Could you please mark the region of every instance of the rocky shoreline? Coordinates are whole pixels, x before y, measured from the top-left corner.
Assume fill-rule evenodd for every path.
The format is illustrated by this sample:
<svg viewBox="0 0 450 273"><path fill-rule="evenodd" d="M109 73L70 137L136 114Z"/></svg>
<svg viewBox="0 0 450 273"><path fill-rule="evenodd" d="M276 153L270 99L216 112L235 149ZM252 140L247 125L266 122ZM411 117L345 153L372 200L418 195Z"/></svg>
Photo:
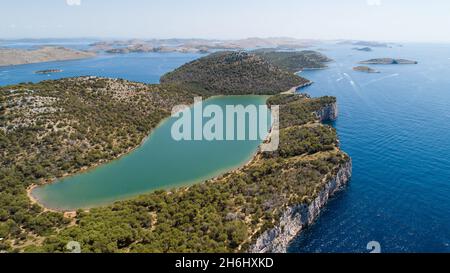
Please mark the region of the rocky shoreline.
<svg viewBox="0 0 450 273"><path fill-rule="evenodd" d="M303 230L314 223L332 196L348 184L352 174L352 162L351 159L345 164L340 166L335 176L326 184L324 188L310 204L301 204L287 207L280 218L278 226L264 232L249 249L249 253L286 253L290 242Z"/></svg>
<svg viewBox="0 0 450 273"><path fill-rule="evenodd" d="M306 87L310 86L314 83L313 81L309 81L301 85L293 87L287 91L280 94L294 94L298 91Z"/></svg>

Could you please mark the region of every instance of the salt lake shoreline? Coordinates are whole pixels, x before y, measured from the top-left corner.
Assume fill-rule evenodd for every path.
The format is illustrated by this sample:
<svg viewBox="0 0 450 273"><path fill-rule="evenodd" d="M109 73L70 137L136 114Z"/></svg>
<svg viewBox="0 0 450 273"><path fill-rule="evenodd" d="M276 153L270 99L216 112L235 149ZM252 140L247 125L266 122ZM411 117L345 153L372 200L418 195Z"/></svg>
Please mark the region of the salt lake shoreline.
<svg viewBox="0 0 450 273"><path fill-rule="evenodd" d="M32 193L37 188L56 183L63 179L73 176L79 175L83 173L89 172L101 166L123 158L143 146L148 139L150 138L154 131L164 124L172 116L167 116L160 121L145 137L138 146L131 148L127 151L110 160L101 160L100 162L96 163L89 167L85 167L74 173L66 173L60 177L43 181L39 184L33 183L26 189L27 196L31 203L40 206L44 211L68 213L72 214L78 210L57 209L48 207ZM193 184L216 180L228 173L236 172L249 165L256 159L259 152L259 146L255 153L251 156L250 160L247 160L238 166L228 171L224 170L214 177L210 179L186 182L186 186L176 186L176 188L184 187L189 188ZM225 95L208 96L205 100L209 100L215 98L226 97ZM111 204L118 201L123 201L134 197L127 197L129 198L119 199L111 203ZM134 196L135 197L152 192L156 190L142 193ZM187 107L193 107L195 103L190 103ZM81 209L84 211L88 211L92 208ZM98 206L94 206L91 208L102 207L102 205ZM297 90L298 87L293 87L294 91ZM263 97L270 97L266 95L260 95ZM249 95L240 95L244 97ZM262 145L267 139L261 143ZM234 96L240 96L239 94Z"/></svg>

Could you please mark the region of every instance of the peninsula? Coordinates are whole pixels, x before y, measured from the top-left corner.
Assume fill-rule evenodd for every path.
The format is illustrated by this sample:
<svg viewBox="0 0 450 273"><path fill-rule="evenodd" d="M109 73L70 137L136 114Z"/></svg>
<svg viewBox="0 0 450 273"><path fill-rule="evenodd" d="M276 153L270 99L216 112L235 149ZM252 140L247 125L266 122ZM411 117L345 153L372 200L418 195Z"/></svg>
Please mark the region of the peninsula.
<svg viewBox="0 0 450 273"><path fill-rule="evenodd" d="M349 181L351 174L351 158L340 150L335 129L320 122L337 118L337 106L335 97L311 98L307 95L279 93L309 81L279 67L256 55L242 52L220 52L189 63L164 76L159 85L149 85L122 80L91 77L72 78L31 84L0 87L1 102L0 137L2 141L2 156L0 172L0 185L3 189L0 201L0 237L5 238L0 244L1 249L31 252L64 252L68 241L78 241L84 252L285 252L288 243L299 232L314 221L331 196ZM247 165L209 181L167 191L161 190L99 208L67 214L46 210L26 197L26 189L32 185L52 182L56 178L107 162L137 147L158 123L169 115L172 106L191 103L195 96L231 95L229 94L248 94L269 95L267 105L280 105L280 145L277 151L268 153L260 152Z"/></svg>
<svg viewBox="0 0 450 273"><path fill-rule="evenodd" d="M5 66L26 64L46 62L57 61L62 61L80 59L94 57L96 53L90 52L82 51L61 47L46 46L35 50L27 50L7 48L0 48L0 66Z"/></svg>
<svg viewBox="0 0 450 273"><path fill-rule="evenodd" d="M325 55L319 52L310 50L296 51L287 52L283 51L278 51L262 49L252 52L257 55L280 68L294 73L299 71L308 70L323 69L328 68L326 64L333 61Z"/></svg>

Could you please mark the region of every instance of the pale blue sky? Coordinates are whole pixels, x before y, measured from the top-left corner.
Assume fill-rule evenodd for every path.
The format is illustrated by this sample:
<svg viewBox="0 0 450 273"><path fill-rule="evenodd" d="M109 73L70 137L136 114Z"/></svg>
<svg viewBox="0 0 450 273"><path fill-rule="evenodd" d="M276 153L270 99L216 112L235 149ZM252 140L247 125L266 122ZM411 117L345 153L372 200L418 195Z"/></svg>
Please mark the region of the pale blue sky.
<svg viewBox="0 0 450 273"><path fill-rule="evenodd" d="M83 37L124 38L219 38L223 39L253 37L274 37L287 36L299 38L328 39L361 39L372 40L450 42L450 1L445 0L260 0L0 0L0 39L13 38L60 38ZM81 1L81 5L68 5L67 2Z"/></svg>

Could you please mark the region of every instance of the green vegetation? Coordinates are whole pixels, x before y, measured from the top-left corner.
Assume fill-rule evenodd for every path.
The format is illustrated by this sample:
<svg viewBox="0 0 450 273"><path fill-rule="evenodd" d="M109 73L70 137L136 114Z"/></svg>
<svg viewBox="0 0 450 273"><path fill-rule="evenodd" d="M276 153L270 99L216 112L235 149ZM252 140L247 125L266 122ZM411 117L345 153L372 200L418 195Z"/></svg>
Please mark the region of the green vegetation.
<svg viewBox="0 0 450 273"><path fill-rule="evenodd" d="M219 52L194 61L185 65L166 75L161 78L162 83L180 84L184 86L193 86L203 94L210 95L214 95L218 94L227 95L262 94L266 95L277 94L288 90L295 86L303 85L309 81L284 70L280 69L256 55L244 52Z"/></svg>
<svg viewBox="0 0 450 273"><path fill-rule="evenodd" d="M279 95L273 96L267 100L267 105L280 105L280 126L284 128L293 126L307 124L305 123L315 122L317 118L315 115L311 115L311 113L316 112L325 106L331 104L336 103L336 98L327 96L318 98L310 98L306 95L301 95L303 99L298 99L299 95L293 94L288 95Z"/></svg>
<svg viewBox="0 0 450 273"><path fill-rule="evenodd" d="M332 128L315 123L282 128L281 146L280 155L273 154L269 156L262 154L250 164L238 171L226 174L218 179L209 181L186 188L175 189L169 192L160 191L102 208L93 209L88 213L80 212L77 217L77 225L68 228L46 239L42 248L28 248L28 251L64 252L66 243L73 240L80 242L84 252L243 252L262 232L276 224L279 216L285 206L313 200L324 185L324 178L329 177L335 173L339 165L346 163L349 157L336 149L336 134ZM306 104L312 100L297 95L297 101ZM301 137L298 141L308 145L303 149L298 147L296 137ZM315 117L312 112L308 116Z"/></svg>
<svg viewBox="0 0 450 273"><path fill-rule="evenodd" d="M276 225L280 214L287 205L311 202L315 198L326 182L350 158L337 148L336 132L331 128L320 124L315 113L336 100L331 97L312 99L304 95L275 95L268 100L269 105L280 105L280 150L276 153L257 155L251 164L213 180L185 188L156 192L88 211L78 211L74 219L65 217L62 213L45 211L40 206L30 203L25 190L32 184L43 183L102 163L117 157L136 147L163 118L168 116L172 107L177 104L190 104L195 95L224 94L273 94L285 90L306 80L283 71L254 56L243 53L217 53L210 57L187 65L164 77L163 85L148 85L120 80L85 77L42 82L37 84L22 84L0 88L0 239L0 250L36 252L64 252L68 241L80 241L83 252L235 252L244 251L262 232ZM199 71L201 75L188 75Z"/></svg>
<svg viewBox="0 0 450 273"><path fill-rule="evenodd" d="M179 103L190 103L192 95L172 87L152 86L118 80L85 77L81 78L46 81L36 84L23 84L0 88L0 153L2 159L0 163L0 238L11 239L13 245L20 245L32 235L45 235L66 224L67 220L60 214L45 212L37 205L32 205L26 195L26 189L32 184L43 183L68 174L72 174L117 157L138 146L141 142L160 121L169 115L172 107ZM0 241L0 250L6 247Z"/></svg>
<svg viewBox="0 0 450 273"><path fill-rule="evenodd" d="M261 57L271 63L280 68L294 73L300 71L307 69L322 69L327 67L326 63L333 61L323 54L319 52L309 50L299 51L290 51L288 52L268 50L257 50L253 52L253 53Z"/></svg>

